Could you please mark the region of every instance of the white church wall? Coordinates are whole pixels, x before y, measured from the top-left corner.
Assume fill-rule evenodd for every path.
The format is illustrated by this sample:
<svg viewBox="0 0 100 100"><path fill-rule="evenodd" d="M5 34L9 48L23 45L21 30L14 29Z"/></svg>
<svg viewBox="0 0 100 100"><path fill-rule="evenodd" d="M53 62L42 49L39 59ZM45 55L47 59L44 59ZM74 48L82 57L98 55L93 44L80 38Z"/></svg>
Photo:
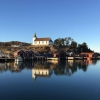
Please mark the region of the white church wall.
<svg viewBox="0 0 100 100"><path fill-rule="evenodd" d="M49 41L34 41L33 45L49 45Z"/></svg>
<svg viewBox="0 0 100 100"><path fill-rule="evenodd" d="M50 41L36 41L34 40L38 37L34 36L33 38L32 45L53 45L53 43L50 39Z"/></svg>

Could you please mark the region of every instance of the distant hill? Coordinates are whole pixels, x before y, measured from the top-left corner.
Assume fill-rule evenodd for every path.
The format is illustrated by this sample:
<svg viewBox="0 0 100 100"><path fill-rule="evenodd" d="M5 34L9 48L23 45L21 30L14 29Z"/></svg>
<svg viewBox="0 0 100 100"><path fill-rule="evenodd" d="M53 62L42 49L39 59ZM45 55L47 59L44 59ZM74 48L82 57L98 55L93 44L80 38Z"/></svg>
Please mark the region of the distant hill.
<svg viewBox="0 0 100 100"><path fill-rule="evenodd" d="M7 54L12 54L17 50L21 50L19 49L26 50L32 50L41 54L47 53L51 53L49 54L54 53L59 53L60 51L71 52L75 52L73 53L78 54L82 52L92 52L92 50L86 46L85 46L81 44L80 45L75 47L71 45L67 46L59 46L53 45L45 46L41 45L37 46L31 45L31 43L22 42L18 41L10 41L8 42L0 42L0 51L1 51ZM22 43L22 46L20 47L14 47L10 46L14 43Z"/></svg>
<svg viewBox="0 0 100 100"><path fill-rule="evenodd" d="M28 46L32 44L30 43L23 42L17 41L10 41L8 42L0 42L0 45L5 46L10 46L14 43L22 43L23 46Z"/></svg>

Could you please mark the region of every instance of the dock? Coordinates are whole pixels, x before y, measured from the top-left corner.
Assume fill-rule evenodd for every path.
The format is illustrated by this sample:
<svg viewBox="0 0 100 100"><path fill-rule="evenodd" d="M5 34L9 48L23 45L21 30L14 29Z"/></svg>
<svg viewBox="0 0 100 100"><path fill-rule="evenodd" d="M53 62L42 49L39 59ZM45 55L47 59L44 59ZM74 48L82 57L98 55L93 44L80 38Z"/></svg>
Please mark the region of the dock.
<svg viewBox="0 0 100 100"><path fill-rule="evenodd" d="M49 58L48 56L47 60L59 60L59 58L53 58L55 57Z"/></svg>
<svg viewBox="0 0 100 100"><path fill-rule="evenodd" d="M100 57L91 57L93 58L85 57L68 57L64 58L56 57L48 57L40 56L36 56L38 57L30 58L26 58L22 60L25 61L34 61L43 60L41 61L48 60L52 60L56 61L61 60L96 60L100 59ZM0 62L6 62L15 61L15 58L0 58Z"/></svg>
<svg viewBox="0 0 100 100"><path fill-rule="evenodd" d="M14 61L16 59L14 58L0 58L0 62L7 62Z"/></svg>

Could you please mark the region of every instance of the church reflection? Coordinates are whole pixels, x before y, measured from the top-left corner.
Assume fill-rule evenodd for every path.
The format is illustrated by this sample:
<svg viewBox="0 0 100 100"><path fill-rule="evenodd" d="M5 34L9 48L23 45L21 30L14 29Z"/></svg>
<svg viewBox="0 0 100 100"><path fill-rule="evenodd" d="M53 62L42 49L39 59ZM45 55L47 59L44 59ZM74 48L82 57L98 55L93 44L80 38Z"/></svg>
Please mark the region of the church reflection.
<svg viewBox="0 0 100 100"><path fill-rule="evenodd" d="M98 62L95 60L89 60L91 61L85 60L80 60L72 61L74 60L69 60L67 61L59 61L61 62L56 61L52 62L54 61L40 62L38 62L34 63L34 67L32 69L32 78L36 80L36 78L41 76L42 77L47 76L45 77L49 77L53 74L58 75L63 75L70 76L74 73L81 69L82 70L85 72L87 71L88 66L92 64L96 64Z"/></svg>
<svg viewBox="0 0 100 100"><path fill-rule="evenodd" d="M50 77L51 73L52 75L53 70L47 69L42 68L44 69L41 68L37 69L38 68L33 68L32 71L32 79L33 77L36 81L36 77L42 77L40 76L45 77Z"/></svg>
<svg viewBox="0 0 100 100"><path fill-rule="evenodd" d="M14 63L16 62L6 63L0 63L0 73L5 72L3 71L8 71L8 70L12 72L20 72L25 69L28 70L28 69L32 70L32 78L36 80L37 77L49 77L53 74L58 75L62 75L71 76L71 75L79 70L84 70L82 71L86 72L89 66L89 65L94 64L94 65L98 62L95 60L88 60L90 61L86 60L74 60L76 61L72 60L67 60L69 61L44 61L28 62L22 62Z"/></svg>

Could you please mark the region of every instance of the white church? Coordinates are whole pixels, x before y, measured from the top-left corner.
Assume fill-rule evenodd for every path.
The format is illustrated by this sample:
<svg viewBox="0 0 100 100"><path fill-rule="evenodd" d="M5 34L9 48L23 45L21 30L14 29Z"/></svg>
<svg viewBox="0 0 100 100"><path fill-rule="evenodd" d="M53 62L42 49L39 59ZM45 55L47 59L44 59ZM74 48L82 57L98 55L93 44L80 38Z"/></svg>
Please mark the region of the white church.
<svg viewBox="0 0 100 100"><path fill-rule="evenodd" d="M53 45L53 40L52 42L51 38L37 38L36 33L35 33L33 37L33 40L32 45Z"/></svg>

